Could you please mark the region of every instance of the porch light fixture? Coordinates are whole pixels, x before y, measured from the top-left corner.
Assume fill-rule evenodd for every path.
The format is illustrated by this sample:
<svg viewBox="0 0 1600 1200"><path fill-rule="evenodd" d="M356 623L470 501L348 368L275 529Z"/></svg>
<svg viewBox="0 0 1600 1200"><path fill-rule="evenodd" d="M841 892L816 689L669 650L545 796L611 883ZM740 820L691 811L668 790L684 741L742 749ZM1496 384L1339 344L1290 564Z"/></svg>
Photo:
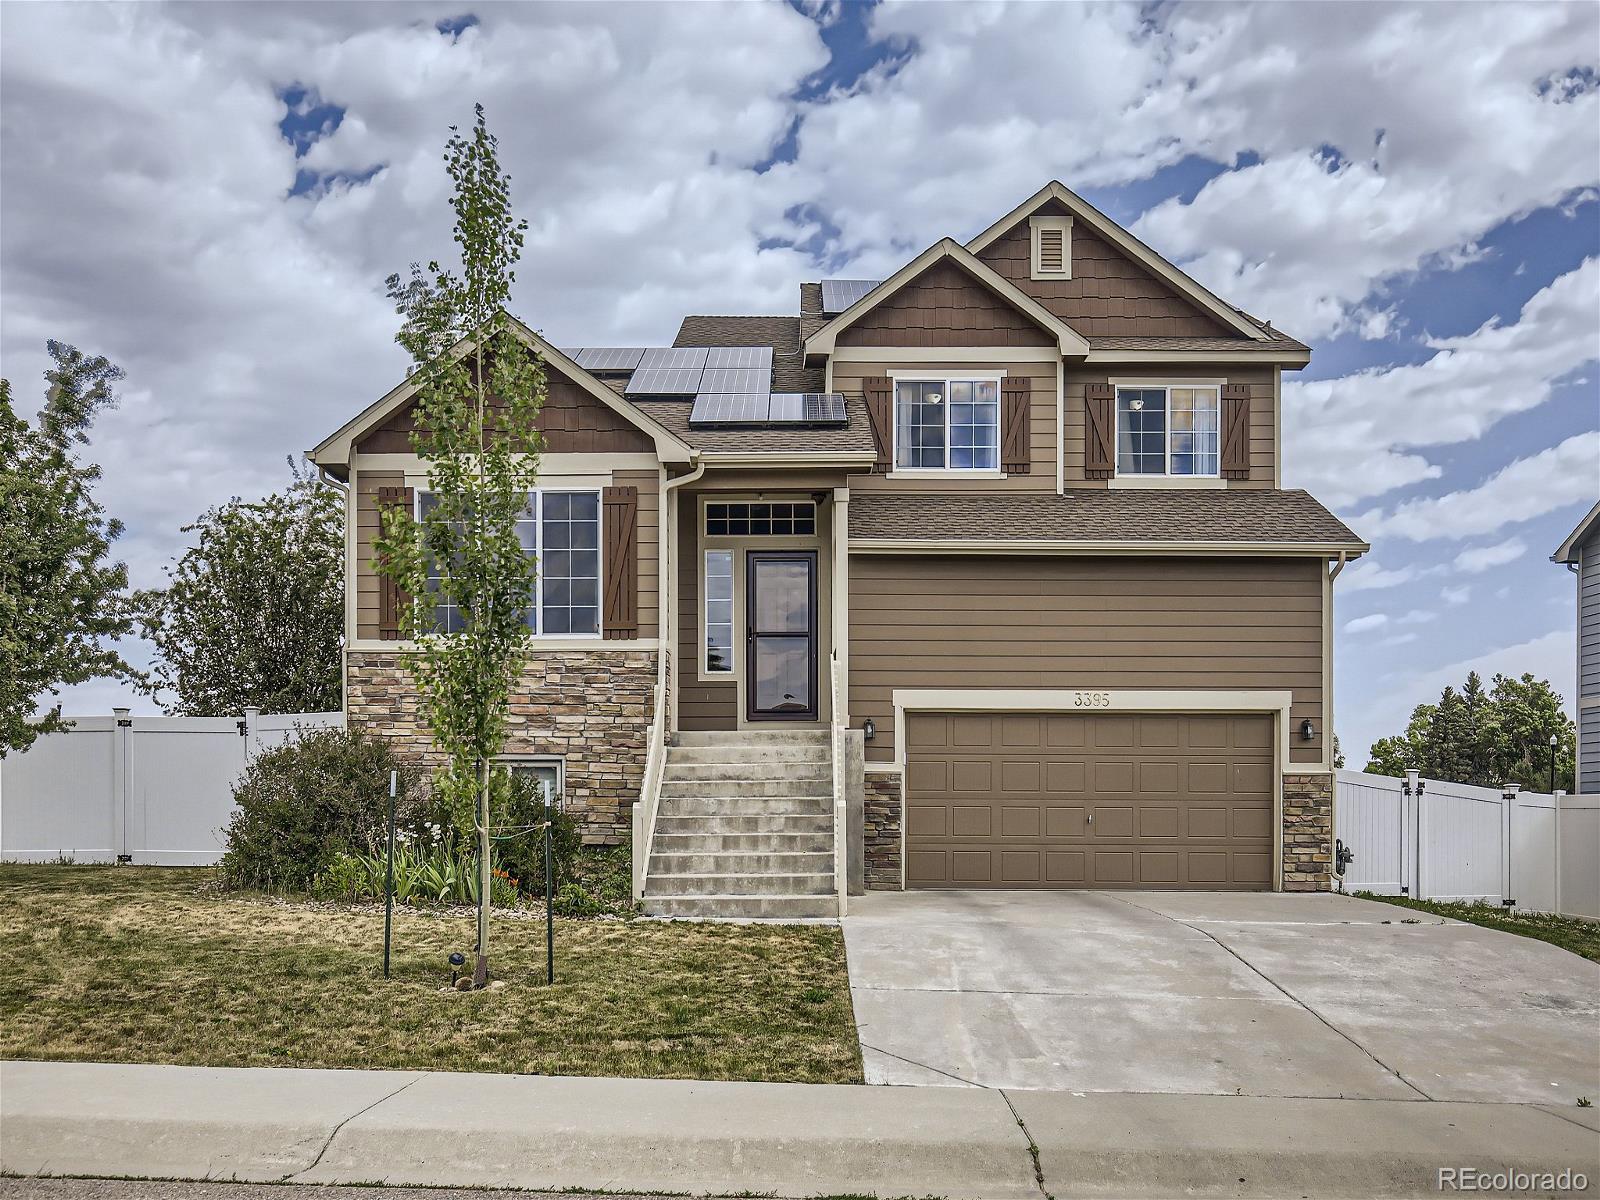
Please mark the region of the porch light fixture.
<svg viewBox="0 0 1600 1200"><path fill-rule="evenodd" d="M1300 731L1302 739L1306 741L1312 740L1315 735L1315 729L1313 723L1310 719L1305 719L1300 726Z"/></svg>
<svg viewBox="0 0 1600 1200"><path fill-rule="evenodd" d="M1139 412L1143 410L1144 406L1144 400L1138 396L1129 400L1129 407L1131 411Z"/></svg>
<svg viewBox="0 0 1600 1200"><path fill-rule="evenodd" d="M942 393L935 391L924 394L927 402L933 405L937 405L941 403L943 398Z"/></svg>
<svg viewBox="0 0 1600 1200"><path fill-rule="evenodd" d="M863 734L864 740L869 741L874 739L875 735L875 724L871 718L867 718L863 724Z"/></svg>

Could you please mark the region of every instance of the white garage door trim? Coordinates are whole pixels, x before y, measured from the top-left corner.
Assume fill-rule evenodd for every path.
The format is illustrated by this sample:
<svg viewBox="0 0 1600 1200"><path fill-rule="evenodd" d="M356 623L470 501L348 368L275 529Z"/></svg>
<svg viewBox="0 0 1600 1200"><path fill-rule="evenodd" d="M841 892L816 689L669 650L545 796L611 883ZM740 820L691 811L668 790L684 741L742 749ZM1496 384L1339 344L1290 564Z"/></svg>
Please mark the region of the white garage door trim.
<svg viewBox="0 0 1600 1200"><path fill-rule="evenodd" d="M1289 751L1291 694L1289 690L1132 689L1083 688L1079 689L895 689L892 693L895 721L895 757L891 768L900 774L900 835L901 889L906 886L906 796L905 792L906 712L912 710L953 711L1079 712L1267 713L1276 715L1274 743L1272 890L1282 891L1282 866L1283 772L1290 759Z"/></svg>

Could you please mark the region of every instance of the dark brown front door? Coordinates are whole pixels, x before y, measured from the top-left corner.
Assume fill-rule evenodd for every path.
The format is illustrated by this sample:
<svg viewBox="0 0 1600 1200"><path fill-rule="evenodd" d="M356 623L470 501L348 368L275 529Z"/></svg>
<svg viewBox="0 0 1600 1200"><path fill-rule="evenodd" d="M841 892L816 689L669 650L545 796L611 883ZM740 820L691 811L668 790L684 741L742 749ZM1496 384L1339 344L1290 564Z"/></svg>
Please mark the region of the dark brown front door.
<svg viewBox="0 0 1600 1200"><path fill-rule="evenodd" d="M750 551L746 553L746 608L747 630L745 695L747 720L815 720L817 715L816 688L816 553L812 551Z"/></svg>
<svg viewBox="0 0 1600 1200"><path fill-rule="evenodd" d="M1273 722L1268 716L1215 714L939 713L908 713L905 788L906 886L914 888L1107 888L1263 890L1272 884Z"/></svg>

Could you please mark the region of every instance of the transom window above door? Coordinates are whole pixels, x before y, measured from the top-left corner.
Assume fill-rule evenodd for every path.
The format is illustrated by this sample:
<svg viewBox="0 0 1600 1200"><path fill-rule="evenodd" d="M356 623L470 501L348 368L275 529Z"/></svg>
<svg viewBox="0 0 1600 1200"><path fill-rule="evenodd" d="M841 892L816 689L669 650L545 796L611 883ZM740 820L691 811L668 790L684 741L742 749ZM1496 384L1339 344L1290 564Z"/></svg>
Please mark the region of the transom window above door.
<svg viewBox="0 0 1600 1200"><path fill-rule="evenodd" d="M1117 447L1116 474L1124 476L1217 476L1219 472L1219 388L1208 386L1118 386L1116 392Z"/></svg>
<svg viewBox="0 0 1600 1200"><path fill-rule="evenodd" d="M999 382L996 378L952 378L948 379L898 379L895 384L895 468L903 470L998 470Z"/></svg>
<svg viewBox="0 0 1600 1200"><path fill-rule="evenodd" d="M705 505L706 536L813 536L816 531L816 504L811 501L797 502L712 502Z"/></svg>

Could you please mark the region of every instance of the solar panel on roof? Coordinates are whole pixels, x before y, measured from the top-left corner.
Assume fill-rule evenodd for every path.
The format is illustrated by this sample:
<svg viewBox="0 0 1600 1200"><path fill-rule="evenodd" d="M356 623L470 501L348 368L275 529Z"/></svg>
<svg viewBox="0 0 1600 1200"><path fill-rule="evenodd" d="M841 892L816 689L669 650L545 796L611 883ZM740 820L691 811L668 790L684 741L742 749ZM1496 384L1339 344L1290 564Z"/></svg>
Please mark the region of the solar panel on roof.
<svg viewBox="0 0 1600 1200"><path fill-rule="evenodd" d="M639 370L659 369L678 370L701 369L705 366L708 352L706 347L651 347L644 350L638 366Z"/></svg>
<svg viewBox="0 0 1600 1200"><path fill-rule="evenodd" d="M803 422L805 414L804 396L798 393L773 393L769 407L768 420L773 423L798 423Z"/></svg>
<svg viewBox="0 0 1600 1200"><path fill-rule="evenodd" d="M708 368L703 373L699 391L715 393L765 393L770 391L770 375L769 370Z"/></svg>
<svg viewBox="0 0 1600 1200"><path fill-rule="evenodd" d="M737 393L702 393L695 398L689 419L691 425L744 424L761 424L767 422L769 397L765 394Z"/></svg>
<svg viewBox="0 0 1600 1200"><path fill-rule="evenodd" d="M805 411L804 420L812 424L843 424L847 422L847 414L844 395L834 393L803 393L802 397Z"/></svg>
<svg viewBox="0 0 1600 1200"><path fill-rule="evenodd" d="M736 347L709 347L705 365L708 369L727 368L756 369L770 371L772 364L773 352L771 346L740 346Z"/></svg>
<svg viewBox="0 0 1600 1200"><path fill-rule="evenodd" d="M646 350L641 347L584 347L572 351L571 355L581 368L591 371L631 371L637 368Z"/></svg>
<svg viewBox="0 0 1600 1200"><path fill-rule="evenodd" d="M633 373L625 390L627 395L693 395L700 391L701 368L685 369L641 368Z"/></svg>
<svg viewBox="0 0 1600 1200"><path fill-rule="evenodd" d="M831 315L843 312L877 286L880 281L867 280L825 279L821 281L822 301L822 309L825 314Z"/></svg>

